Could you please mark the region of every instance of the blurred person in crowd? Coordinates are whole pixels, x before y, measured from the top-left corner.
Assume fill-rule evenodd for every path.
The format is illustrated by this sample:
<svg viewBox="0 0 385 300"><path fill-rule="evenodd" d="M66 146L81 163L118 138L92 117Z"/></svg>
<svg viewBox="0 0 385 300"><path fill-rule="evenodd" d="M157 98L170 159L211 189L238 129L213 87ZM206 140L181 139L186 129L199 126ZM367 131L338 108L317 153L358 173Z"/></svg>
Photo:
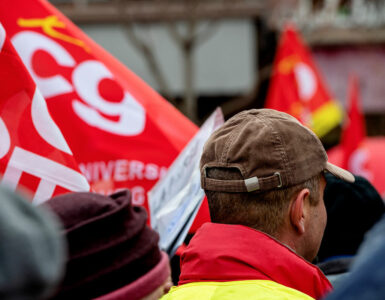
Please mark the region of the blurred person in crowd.
<svg viewBox="0 0 385 300"><path fill-rule="evenodd" d="M355 176L355 183L346 182L329 174L325 175L327 183L324 194L324 199L327 212L328 220L323 239L318 254L319 264L317 264L335 287L340 283L347 274L351 264L363 239L366 232L370 230L375 223L378 222L385 211L385 205L380 195L367 179L359 176Z"/></svg>
<svg viewBox="0 0 385 300"><path fill-rule="evenodd" d="M319 269L310 263L315 258L320 245L326 223L326 212L323 199L323 194L325 185L324 172L329 172L347 181L354 181L353 175L327 162L327 155L319 139L308 129L303 126L294 118L284 113L267 109L253 110L238 113L210 136L205 145L201 159L201 183L208 199L210 214L213 223L205 223L192 239L181 257L181 274L179 284L161 299L167 300L192 299L304 299L319 298L332 289L331 284Z"/></svg>
<svg viewBox="0 0 385 300"><path fill-rule="evenodd" d="M65 242L60 233L60 229L59 224L53 216L41 209L35 207L20 196L4 187L0 187L0 299L13 300L46 299L51 295L58 284L64 273L65 253Z"/></svg>
<svg viewBox="0 0 385 300"><path fill-rule="evenodd" d="M360 248L356 257L353 262L350 272L341 282L338 286L326 299L331 300L339 299L340 300L359 300L363 299L368 300L380 300L385 299L385 286L384 282L385 276L385 215L381 219L365 236L364 242Z"/></svg>
<svg viewBox="0 0 385 300"><path fill-rule="evenodd" d="M109 300L124 299L137 300L141 299L152 300L158 299L171 288L170 266L168 256L158 248L159 235L146 225L147 213L143 207L135 207L131 205L131 197L128 189L108 196L87 192L66 194L55 197L45 204L62 220L69 249L69 255L65 277L54 299L90 299Z"/></svg>

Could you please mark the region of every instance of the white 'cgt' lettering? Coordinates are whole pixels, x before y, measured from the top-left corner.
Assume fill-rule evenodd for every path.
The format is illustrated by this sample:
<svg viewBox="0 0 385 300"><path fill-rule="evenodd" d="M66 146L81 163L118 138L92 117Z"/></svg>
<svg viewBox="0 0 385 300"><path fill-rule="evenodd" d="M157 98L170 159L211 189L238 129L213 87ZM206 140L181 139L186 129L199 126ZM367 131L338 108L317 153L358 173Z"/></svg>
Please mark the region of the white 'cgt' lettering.
<svg viewBox="0 0 385 300"><path fill-rule="evenodd" d="M72 92L73 88L70 82L69 82L63 77L59 75L52 76L47 78L43 78L37 75L32 66L32 59L35 52L41 50L49 53L52 57L60 66L67 67L75 67L76 63L72 56L59 44L47 37L36 32L30 31L23 31L18 33L11 39L14 46L42 93L43 97L48 98L63 94Z"/></svg>
<svg viewBox="0 0 385 300"><path fill-rule="evenodd" d="M14 46L36 82L44 97L47 98L69 93L75 90L83 102L76 99L72 100L72 107L77 116L89 125L113 134L125 136L133 136L138 135L144 131L146 115L144 108L126 91L124 91L124 96L121 102L117 103L112 103L104 99L99 93L98 86L101 80L105 78L114 80L111 73L102 62L91 60L86 61L77 65L75 60L67 50L49 37L33 31L21 31L15 35L12 39ZM72 78L73 85L60 74L43 78L37 75L32 64L32 60L34 53L39 50L48 53L55 61L60 66L73 68ZM102 114L113 117L120 117L117 122L103 116Z"/></svg>
<svg viewBox="0 0 385 300"><path fill-rule="evenodd" d="M39 204L49 199L52 195L56 186L61 186L71 191L77 192L89 190L89 185L84 176L81 174L65 166L44 157L18 147L15 147L3 176L1 184L4 184L13 190L16 189L21 177L22 173L25 172L41 179L33 199L33 203Z"/></svg>
<svg viewBox="0 0 385 300"><path fill-rule="evenodd" d="M1 184L15 191L24 172L40 178L39 184L33 199L33 203L39 204L49 199L53 194L56 186L60 186L72 191L89 191L89 184L83 175L68 167L44 157L16 146L13 151L7 165L4 173L1 179ZM36 130L43 139L54 147L65 152L71 153L60 131L49 115L45 101L40 94L36 87L31 106L31 112L34 125ZM0 158L4 157L10 150L11 138L8 130L2 118L0 118Z"/></svg>
<svg viewBox="0 0 385 300"><path fill-rule="evenodd" d="M103 78L114 79L109 70L101 63L97 61L87 61L78 65L74 71L72 77L75 88L78 94L88 105L84 104L78 100L74 100L72 104L74 110L84 121L90 125L112 133L127 136L140 134L144 130L145 112L142 106L128 93L124 91L123 101L116 103L112 103L104 100L100 95L98 89L98 85ZM98 111L110 116L119 116L119 121L112 121L102 116Z"/></svg>

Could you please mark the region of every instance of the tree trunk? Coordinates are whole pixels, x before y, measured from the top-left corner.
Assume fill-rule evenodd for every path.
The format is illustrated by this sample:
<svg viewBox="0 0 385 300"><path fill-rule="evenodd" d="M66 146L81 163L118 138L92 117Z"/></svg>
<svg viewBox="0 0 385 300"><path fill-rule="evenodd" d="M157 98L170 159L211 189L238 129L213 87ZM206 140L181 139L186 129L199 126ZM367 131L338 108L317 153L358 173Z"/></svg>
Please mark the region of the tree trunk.
<svg viewBox="0 0 385 300"><path fill-rule="evenodd" d="M195 78L194 59L195 37L195 20L189 20L187 24L187 37L184 42L183 47L184 71L184 85L185 89L184 98L185 113L193 122L197 123L198 119L197 100L195 89Z"/></svg>

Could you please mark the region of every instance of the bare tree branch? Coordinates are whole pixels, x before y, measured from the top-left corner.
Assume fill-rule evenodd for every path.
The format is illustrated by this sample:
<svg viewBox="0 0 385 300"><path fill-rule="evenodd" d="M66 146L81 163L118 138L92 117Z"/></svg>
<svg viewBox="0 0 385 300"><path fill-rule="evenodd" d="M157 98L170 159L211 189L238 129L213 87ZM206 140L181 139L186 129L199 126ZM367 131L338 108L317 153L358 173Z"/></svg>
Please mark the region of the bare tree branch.
<svg viewBox="0 0 385 300"><path fill-rule="evenodd" d="M194 122L198 122L197 98L194 81L195 75L194 52L197 46L203 43L212 36L217 28L217 21L209 21L202 29L198 30L196 12L199 5L200 1L196 0L186 0L185 2L188 7L189 14L185 21L186 27L186 32L180 31L176 22L167 22L166 26L171 37L181 50L183 59L184 87L184 92L183 101L181 107L183 112ZM135 47L137 48L144 57L147 64L162 93L171 101L175 104L172 98L168 85L157 61L151 45L141 36L135 30L132 22L124 22L124 28L127 36ZM124 11L124 0L115 0L119 7L120 11ZM170 5L170 0L163 0L164 4L163 6L166 11L168 3Z"/></svg>
<svg viewBox="0 0 385 300"><path fill-rule="evenodd" d="M150 71L158 85L161 93L173 104L176 105L174 98L173 98L168 85L166 81L165 77L159 65L152 48L149 43L144 41L143 37L139 37L137 33L135 33L134 26L132 23L125 23L123 26L126 35L134 46L135 46L144 57Z"/></svg>
<svg viewBox="0 0 385 300"><path fill-rule="evenodd" d="M177 24L174 22L168 22L167 25L168 31L170 35L176 43L180 46L182 46L185 42L185 37L181 35L179 31L178 32Z"/></svg>
<svg viewBox="0 0 385 300"><path fill-rule="evenodd" d="M230 115L234 113L242 110L253 103L253 101L257 98L261 85L261 83L267 79L271 76L272 69L272 65L268 65L259 70L259 73L251 91L247 94L243 96L232 99L221 105L222 110L224 115Z"/></svg>
<svg viewBox="0 0 385 300"><path fill-rule="evenodd" d="M198 8L199 1L194 0L190 0L189 5L189 9L191 12L190 17L185 21L186 27L186 32L183 34L179 31L176 22L166 24L170 35L182 51L184 71L184 97L182 105L182 111L193 121L197 123L198 121L198 116L197 97L195 87L195 65L193 60L193 56L195 49L213 35L217 26L217 22L213 21L208 22L206 26L202 29L198 30L197 21L196 17L194 17L194 11Z"/></svg>
<svg viewBox="0 0 385 300"><path fill-rule="evenodd" d="M194 81L195 77L195 65L193 59L193 54L195 47L195 42L194 37L196 29L196 25L195 20L191 19L187 21L187 31L184 40L183 44L181 45L184 61L184 111L186 114L192 121L197 123L198 119L197 100Z"/></svg>
<svg viewBox="0 0 385 300"><path fill-rule="evenodd" d="M214 35L218 28L219 23L216 21L209 21L205 28L204 29L197 33L195 38L197 46L202 44L204 43L210 38Z"/></svg>

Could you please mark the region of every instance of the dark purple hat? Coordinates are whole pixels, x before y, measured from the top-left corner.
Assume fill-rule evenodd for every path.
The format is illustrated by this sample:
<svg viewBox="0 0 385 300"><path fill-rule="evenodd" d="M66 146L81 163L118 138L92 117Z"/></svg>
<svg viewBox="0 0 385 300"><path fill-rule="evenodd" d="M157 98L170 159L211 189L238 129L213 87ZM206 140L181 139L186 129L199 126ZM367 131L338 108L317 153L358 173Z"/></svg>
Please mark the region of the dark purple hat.
<svg viewBox="0 0 385 300"><path fill-rule="evenodd" d="M133 207L130 202L130 194L127 189L108 196L92 193L72 193L59 196L48 201L46 205L57 214L63 224L69 247L69 257L64 281L55 299L87 299L105 296L118 290L126 295L127 299L140 299L153 291L165 281L169 274L168 260L163 258L162 254L158 247L158 234L146 225L147 213L143 207ZM135 289L135 282L142 281L147 278L145 284L139 289ZM157 274L150 276L152 269L158 270ZM160 263L165 267L159 267ZM127 286L131 287L125 290Z"/></svg>

